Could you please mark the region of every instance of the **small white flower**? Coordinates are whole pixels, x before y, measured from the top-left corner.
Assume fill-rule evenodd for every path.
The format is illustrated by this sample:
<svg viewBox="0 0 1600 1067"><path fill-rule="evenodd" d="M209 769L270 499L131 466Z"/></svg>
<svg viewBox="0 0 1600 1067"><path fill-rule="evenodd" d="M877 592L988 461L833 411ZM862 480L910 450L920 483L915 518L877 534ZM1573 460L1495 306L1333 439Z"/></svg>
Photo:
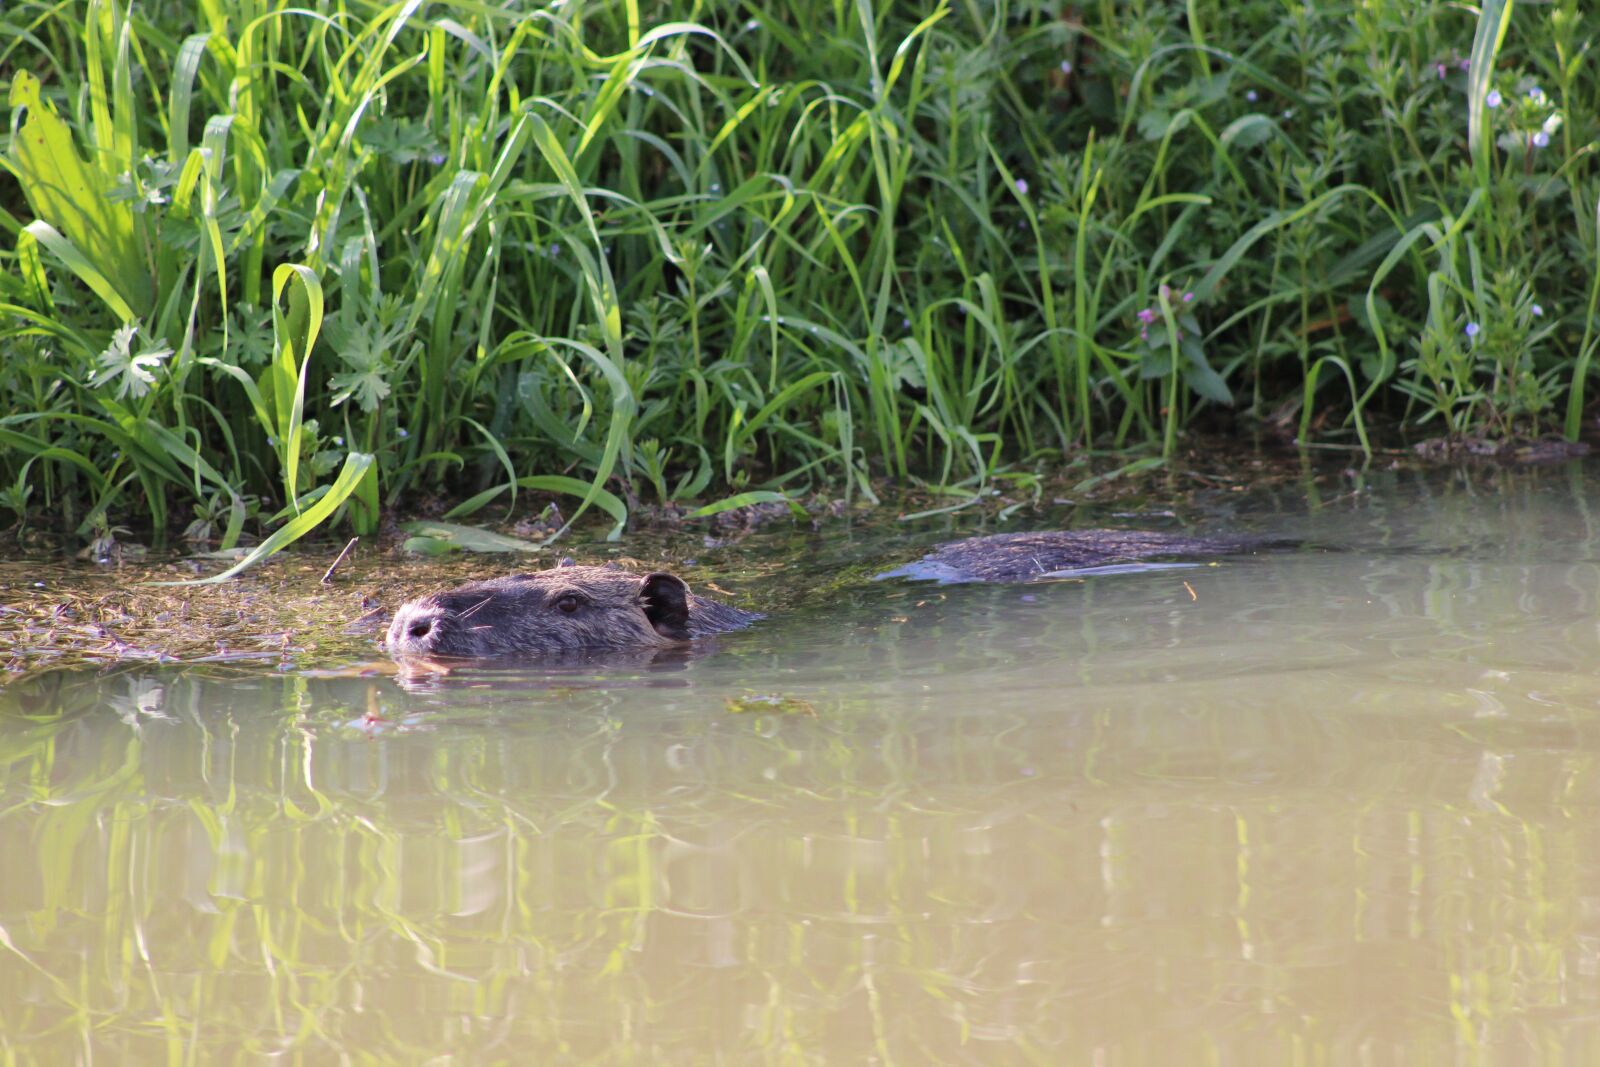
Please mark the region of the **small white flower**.
<svg viewBox="0 0 1600 1067"><path fill-rule="evenodd" d="M155 381L155 372L173 352L171 348L156 341L141 341L137 353L132 348L139 325L136 321L130 321L115 331L111 343L96 357L96 365L89 379L89 386L98 387L115 381L118 401L129 395L136 398L146 395Z"/></svg>
<svg viewBox="0 0 1600 1067"><path fill-rule="evenodd" d="M1495 109L1499 107L1503 100L1501 93L1497 90L1491 90L1485 100L1486 106L1491 109Z"/></svg>
<svg viewBox="0 0 1600 1067"><path fill-rule="evenodd" d="M1542 306L1536 303L1532 305L1531 310L1532 315L1536 317L1542 317L1544 313Z"/></svg>
<svg viewBox="0 0 1600 1067"><path fill-rule="evenodd" d="M1068 60L1063 60L1060 65L1061 72L1066 75L1070 75L1073 70L1073 64Z"/></svg>

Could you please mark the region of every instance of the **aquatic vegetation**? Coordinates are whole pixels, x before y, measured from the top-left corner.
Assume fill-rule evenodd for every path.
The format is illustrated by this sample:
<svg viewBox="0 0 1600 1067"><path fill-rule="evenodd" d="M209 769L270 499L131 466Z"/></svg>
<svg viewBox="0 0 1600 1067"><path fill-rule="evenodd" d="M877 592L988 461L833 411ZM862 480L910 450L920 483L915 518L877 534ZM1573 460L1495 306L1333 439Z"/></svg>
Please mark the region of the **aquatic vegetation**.
<svg viewBox="0 0 1600 1067"><path fill-rule="evenodd" d="M1091 448L1174 448L1195 423L1298 421L1298 436L1370 446L1373 420L1438 433L1519 437L1581 431L1600 291L1592 146L1597 90L1577 0L1534 6L1487 0L1477 13L1438 1L1341 7L1237 3L1226 20L1202 20L1196 6L1149 2L1084 7L788 5L760 12L651 5L286 5L8 2L0 16L0 77L9 83L10 117L0 154L0 511L88 532L118 520L207 535L224 547L271 532L261 556L319 527L375 531L382 510L443 493L458 519L529 493L565 498L565 527L597 507L619 527L640 501L705 505L755 492L786 500L823 483L853 499L881 478L973 491Z"/></svg>

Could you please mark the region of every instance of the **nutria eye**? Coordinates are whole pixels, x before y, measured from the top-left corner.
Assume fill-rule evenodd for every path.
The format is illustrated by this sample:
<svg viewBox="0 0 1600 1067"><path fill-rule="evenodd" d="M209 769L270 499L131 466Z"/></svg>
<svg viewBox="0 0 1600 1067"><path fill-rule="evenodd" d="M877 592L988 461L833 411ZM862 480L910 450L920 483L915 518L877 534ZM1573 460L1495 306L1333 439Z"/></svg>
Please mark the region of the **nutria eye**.
<svg viewBox="0 0 1600 1067"><path fill-rule="evenodd" d="M564 613L571 614L578 610L581 603L580 598L574 594L565 594L556 601L556 607Z"/></svg>

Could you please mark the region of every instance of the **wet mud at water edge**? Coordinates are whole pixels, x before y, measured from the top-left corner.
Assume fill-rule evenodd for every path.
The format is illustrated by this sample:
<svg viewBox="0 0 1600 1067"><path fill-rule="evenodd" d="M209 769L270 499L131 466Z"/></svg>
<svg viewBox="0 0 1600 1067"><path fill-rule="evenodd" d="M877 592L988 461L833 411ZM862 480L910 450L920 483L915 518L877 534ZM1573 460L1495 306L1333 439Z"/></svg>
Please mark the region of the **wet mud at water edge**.
<svg viewBox="0 0 1600 1067"><path fill-rule="evenodd" d="M1306 487L1194 497L1182 518L1306 541L1316 548L1022 585L868 582L884 545L842 529L700 550L697 574L757 603L771 618L699 649L472 666L446 675L377 673L372 634L314 663L145 664L29 673L0 688L0 1050L14 1063L363 1059L412 1062L1030 1064L1034 1063L1600 1063L1600 465L1576 463L1530 470L1392 472L1318 502ZM765 568L789 537L804 548L803 562ZM955 523L928 538L979 532ZM795 593L796 574L826 595Z"/></svg>

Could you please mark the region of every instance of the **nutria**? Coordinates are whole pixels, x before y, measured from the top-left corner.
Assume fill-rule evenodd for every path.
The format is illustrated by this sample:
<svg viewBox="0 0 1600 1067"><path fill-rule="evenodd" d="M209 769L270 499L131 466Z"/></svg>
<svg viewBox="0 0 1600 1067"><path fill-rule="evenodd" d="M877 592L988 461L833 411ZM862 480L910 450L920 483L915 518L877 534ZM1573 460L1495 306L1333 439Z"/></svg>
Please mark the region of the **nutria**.
<svg viewBox="0 0 1600 1067"><path fill-rule="evenodd" d="M698 596L679 577L663 571L642 575L615 566L579 566L566 559L553 569L476 582L408 602L398 610L388 630L384 646L394 656L486 657L674 647L699 637L743 628L763 616ZM1242 553L1291 543L1247 536L1200 537L1152 531L1082 530L986 535L940 545L916 562L875 576L936 580L942 582L1024 582L1097 568L1162 559L1190 559Z"/></svg>
<svg viewBox="0 0 1600 1067"><path fill-rule="evenodd" d="M964 582L1011 583L1066 576L1062 573L1160 559L1184 559L1246 553L1264 547L1282 547L1291 543L1244 535L1201 537L1154 531L1114 530L1080 530L986 535L943 544L915 562L881 574L877 578L903 577L951 583Z"/></svg>
<svg viewBox="0 0 1600 1067"><path fill-rule="evenodd" d="M702 636L741 628L762 617L697 595L677 576L663 571L642 575L614 566L578 566L564 560L561 567L481 581L410 601L397 611L385 638L385 647L394 656L481 657L674 646Z"/></svg>

